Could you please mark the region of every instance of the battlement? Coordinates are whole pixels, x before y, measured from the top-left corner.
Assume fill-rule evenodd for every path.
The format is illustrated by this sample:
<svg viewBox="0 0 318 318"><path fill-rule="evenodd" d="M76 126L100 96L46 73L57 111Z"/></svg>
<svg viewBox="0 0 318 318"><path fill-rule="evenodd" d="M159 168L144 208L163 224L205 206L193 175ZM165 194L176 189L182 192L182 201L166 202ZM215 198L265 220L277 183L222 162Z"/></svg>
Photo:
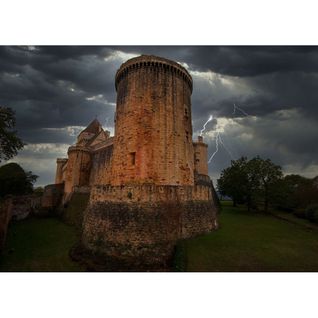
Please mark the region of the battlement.
<svg viewBox="0 0 318 318"><path fill-rule="evenodd" d="M116 92L117 91L118 83L130 72L134 70L147 68L150 69L157 69L177 75L183 78L185 82L187 82L192 93L193 83L192 78L188 71L184 67L177 63L173 61L163 58L150 55L142 55L138 57L133 58L122 64L116 74L115 81Z"/></svg>
<svg viewBox="0 0 318 318"><path fill-rule="evenodd" d="M126 204L133 203L139 203L137 204L145 203L168 202L179 202L208 201L212 201L213 199L211 180L207 177L211 181L207 184L200 184L193 186L160 186L152 184L128 185L123 186L97 185L93 186L91 190L90 202L125 202Z"/></svg>

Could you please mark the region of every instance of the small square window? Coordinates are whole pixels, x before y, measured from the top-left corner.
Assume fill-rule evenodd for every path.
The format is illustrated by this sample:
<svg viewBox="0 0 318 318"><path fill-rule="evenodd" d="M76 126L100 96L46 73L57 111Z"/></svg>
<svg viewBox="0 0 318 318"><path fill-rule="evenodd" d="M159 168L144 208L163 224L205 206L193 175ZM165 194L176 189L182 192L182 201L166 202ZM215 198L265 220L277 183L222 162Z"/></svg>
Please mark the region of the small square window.
<svg viewBox="0 0 318 318"><path fill-rule="evenodd" d="M131 152L130 155L130 159L131 165L135 165L136 156L136 152Z"/></svg>

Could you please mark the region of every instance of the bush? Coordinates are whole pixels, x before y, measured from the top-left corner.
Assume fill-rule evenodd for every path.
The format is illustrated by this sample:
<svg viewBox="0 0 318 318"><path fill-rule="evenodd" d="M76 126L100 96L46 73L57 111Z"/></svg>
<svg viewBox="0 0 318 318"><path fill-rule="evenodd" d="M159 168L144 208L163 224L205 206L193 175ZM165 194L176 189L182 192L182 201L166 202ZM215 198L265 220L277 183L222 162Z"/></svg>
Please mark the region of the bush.
<svg viewBox="0 0 318 318"><path fill-rule="evenodd" d="M306 215L307 219L311 221L311 222L318 223L318 204L314 204L309 206L306 208Z"/></svg>
<svg viewBox="0 0 318 318"><path fill-rule="evenodd" d="M22 167L16 163L10 163L0 167L0 197L4 197L7 195L21 195L28 194L33 192L33 183L37 180L37 176L33 175L32 172L28 172L24 171Z"/></svg>

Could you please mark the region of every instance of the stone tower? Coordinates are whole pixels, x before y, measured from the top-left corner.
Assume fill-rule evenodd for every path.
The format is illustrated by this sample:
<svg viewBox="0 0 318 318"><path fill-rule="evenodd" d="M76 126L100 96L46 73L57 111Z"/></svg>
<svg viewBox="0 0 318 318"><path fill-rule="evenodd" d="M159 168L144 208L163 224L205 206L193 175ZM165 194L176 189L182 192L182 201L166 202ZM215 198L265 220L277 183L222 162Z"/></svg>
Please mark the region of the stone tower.
<svg viewBox="0 0 318 318"><path fill-rule="evenodd" d="M105 260L115 259L121 263L130 264L140 269L140 264L153 268L154 264L161 266L171 259L176 241L182 239L209 232L217 227L217 212L216 197L212 182L208 176L207 157L207 146L200 137L197 143L192 141L191 102L192 78L185 68L175 62L159 57L142 55L125 62L116 73L115 84L117 92L117 104L115 118L115 135L111 141L111 146L105 141L110 151L100 156L96 156L96 149L92 152L96 175L107 176L91 183L89 204L84 214L81 247L87 253ZM74 149L74 154L85 154L80 138ZM73 154L70 148L69 161ZM79 164L75 159L74 167Z"/></svg>
<svg viewBox="0 0 318 318"><path fill-rule="evenodd" d="M131 183L152 183L158 185L194 185L193 169L194 170L192 137L191 106L192 80L190 75L181 65L165 59L152 56L141 56L132 59L122 65L116 75L115 82L117 93L117 106L115 120L115 145L113 156L113 168L112 185L119 185Z"/></svg>
<svg viewBox="0 0 318 318"><path fill-rule="evenodd" d="M68 160L67 162L68 168L66 172L64 190L65 194L67 195L71 193L75 187L85 187L89 186L90 172L91 164L91 154L90 150L87 146L87 142L102 130L100 123L95 119L89 124L87 128L82 131L78 136L76 144L68 148Z"/></svg>

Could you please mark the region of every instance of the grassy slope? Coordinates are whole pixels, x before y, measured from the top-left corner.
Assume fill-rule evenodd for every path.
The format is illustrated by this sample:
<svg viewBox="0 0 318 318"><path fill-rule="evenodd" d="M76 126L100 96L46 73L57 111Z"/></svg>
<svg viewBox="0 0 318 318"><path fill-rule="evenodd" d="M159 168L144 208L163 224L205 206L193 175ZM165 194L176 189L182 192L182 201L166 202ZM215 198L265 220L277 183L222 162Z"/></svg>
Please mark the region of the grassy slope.
<svg viewBox="0 0 318 318"><path fill-rule="evenodd" d="M75 228L65 224L56 218L44 218L40 219L33 218L22 221L10 224L5 250L3 254L0 258L0 271L79 271L83 270L77 263L72 261L69 256L69 250L76 241L76 237Z"/></svg>
<svg viewBox="0 0 318 318"><path fill-rule="evenodd" d="M318 231L307 229L299 224L292 224L286 221L269 216L249 213L243 208L233 208L228 205L223 207L220 217L221 228L217 231L203 236L188 240L180 244L178 251L178 267L187 271L318 271Z"/></svg>

